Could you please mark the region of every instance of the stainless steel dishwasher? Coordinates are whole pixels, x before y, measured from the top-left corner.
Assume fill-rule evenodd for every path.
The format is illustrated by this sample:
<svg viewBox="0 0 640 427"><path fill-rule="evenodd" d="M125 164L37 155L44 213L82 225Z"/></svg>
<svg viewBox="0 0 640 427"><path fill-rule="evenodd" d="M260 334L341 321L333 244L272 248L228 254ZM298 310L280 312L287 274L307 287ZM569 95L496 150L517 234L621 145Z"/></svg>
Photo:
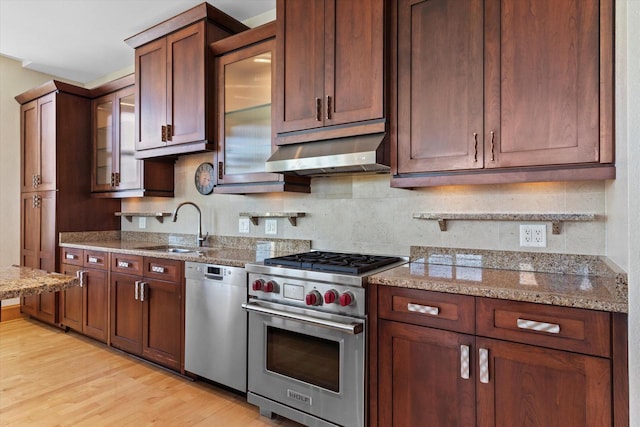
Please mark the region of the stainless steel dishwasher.
<svg viewBox="0 0 640 427"><path fill-rule="evenodd" d="M242 392L246 392L247 328L247 315L240 305L247 301L247 276L244 268L240 268L193 262L185 262L186 289L185 312L185 370L197 375Z"/></svg>

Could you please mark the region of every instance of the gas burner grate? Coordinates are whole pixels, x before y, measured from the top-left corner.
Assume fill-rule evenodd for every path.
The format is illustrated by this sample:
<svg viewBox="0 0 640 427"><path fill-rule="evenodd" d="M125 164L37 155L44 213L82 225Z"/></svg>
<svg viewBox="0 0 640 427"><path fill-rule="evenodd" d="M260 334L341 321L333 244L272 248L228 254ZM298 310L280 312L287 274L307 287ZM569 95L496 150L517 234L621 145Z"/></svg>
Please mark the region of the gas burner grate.
<svg viewBox="0 0 640 427"><path fill-rule="evenodd" d="M329 252L315 251L265 259L263 264L268 265L289 267L298 269L338 273L356 275L388 265L400 261L399 257Z"/></svg>

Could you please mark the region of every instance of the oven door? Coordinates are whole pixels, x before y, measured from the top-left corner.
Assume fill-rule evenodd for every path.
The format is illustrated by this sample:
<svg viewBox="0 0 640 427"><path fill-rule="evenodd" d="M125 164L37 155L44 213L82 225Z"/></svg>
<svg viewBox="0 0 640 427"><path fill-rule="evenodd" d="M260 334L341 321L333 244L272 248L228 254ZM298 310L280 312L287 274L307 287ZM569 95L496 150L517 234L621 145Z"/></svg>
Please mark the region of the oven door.
<svg viewBox="0 0 640 427"><path fill-rule="evenodd" d="M364 383L365 339L364 320L278 304L254 300L243 305L249 314L248 391L278 403L342 426L364 426Z"/></svg>

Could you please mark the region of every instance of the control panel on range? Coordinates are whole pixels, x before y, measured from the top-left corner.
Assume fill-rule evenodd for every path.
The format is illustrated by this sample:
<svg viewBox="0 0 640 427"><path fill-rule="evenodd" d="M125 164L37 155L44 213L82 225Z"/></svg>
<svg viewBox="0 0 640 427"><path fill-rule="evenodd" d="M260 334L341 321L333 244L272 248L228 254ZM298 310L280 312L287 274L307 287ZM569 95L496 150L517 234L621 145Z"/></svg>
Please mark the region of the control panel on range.
<svg viewBox="0 0 640 427"><path fill-rule="evenodd" d="M249 295L258 299L303 307L320 309L324 311L360 316L364 315L364 304L365 300L364 289L360 287L351 287L320 282L316 282L273 276L249 274L250 283Z"/></svg>

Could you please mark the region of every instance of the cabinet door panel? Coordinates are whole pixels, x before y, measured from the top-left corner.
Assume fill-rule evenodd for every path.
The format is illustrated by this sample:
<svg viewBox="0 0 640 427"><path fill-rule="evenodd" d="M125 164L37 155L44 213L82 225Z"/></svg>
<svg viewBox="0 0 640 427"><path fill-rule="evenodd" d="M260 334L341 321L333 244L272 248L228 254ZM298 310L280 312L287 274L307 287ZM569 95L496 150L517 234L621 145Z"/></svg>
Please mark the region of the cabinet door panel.
<svg viewBox="0 0 640 427"><path fill-rule="evenodd" d="M111 292L111 328L110 332L112 345L128 352L136 354L141 354L142 332L141 321L142 311L142 305L138 298L134 295L135 285L135 281L142 279L137 276L121 275L123 274L112 274L110 286Z"/></svg>
<svg viewBox="0 0 640 427"><path fill-rule="evenodd" d="M39 211L40 235L39 249L40 267L43 270L52 272L56 271L56 256L59 252L57 247L56 218L56 191L39 192L39 206L36 211Z"/></svg>
<svg viewBox="0 0 640 427"><path fill-rule="evenodd" d="M108 94L96 99L92 100L92 121L94 133L93 140L93 170L92 191L109 191L112 186L112 174L117 170L117 166L114 162L113 150L116 136L115 132L113 112L114 110L114 94Z"/></svg>
<svg viewBox="0 0 640 427"><path fill-rule="evenodd" d="M142 188L142 174L143 162L135 159L135 87L130 87L117 92L115 96L116 111L116 118L115 123L117 139L116 158L117 169L120 174L118 190L125 190Z"/></svg>
<svg viewBox="0 0 640 427"><path fill-rule="evenodd" d="M35 191L34 178L39 172L39 164L40 150L39 146L38 101L34 100L21 106L21 168L22 172L21 183L21 192Z"/></svg>
<svg viewBox="0 0 640 427"><path fill-rule="evenodd" d="M174 369L179 369L180 363L182 332L181 334L181 311L182 299L179 285L174 283L152 280L145 280L144 291L143 332L143 356Z"/></svg>
<svg viewBox="0 0 640 427"><path fill-rule="evenodd" d="M487 101L485 138L489 145L494 131L494 153L487 144L486 167L499 167L561 164L599 161L599 1L593 0L576 2L572 0L541 0L534 2L525 2L518 0L489 0L487 4L487 44Z"/></svg>
<svg viewBox="0 0 640 427"><path fill-rule="evenodd" d="M325 72L324 107L325 125L334 125L379 118L383 118L384 38L384 18L383 13L384 5L382 0L366 1L340 0L327 0L325 4L325 51L324 68Z"/></svg>
<svg viewBox="0 0 640 427"><path fill-rule="evenodd" d="M83 305L84 309L83 318L83 333L103 342L107 342L108 296L108 271L100 270L87 269L84 278L84 286Z"/></svg>
<svg viewBox="0 0 640 427"><path fill-rule="evenodd" d="M398 70L398 136L398 172L404 173L481 168L483 164L482 138L483 128L483 18L482 0L459 2L447 0L399 0L398 5Z"/></svg>
<svg viewBox="0 0 640 427"><path fill-rule="evenodd" d="M472 356L474 339L470 336L441 330L405 324L397 322L381 321L379 333L379 426L416 426L420 425L447 426L466 426L475 425L475 385L471 359L468 379L461 378L461 344L468 347Z"/></svg>
<svg viewBox="0 0 640 427"><path fill-rule="evenodd" d="M21 193L22 202L21 209L21 265L33 268L39 268L40 226L40 219L39 210L34 205L34 197L38 194L34 193Z"/></svg>
<svg viewBox="0 0 640 427"><path fill-rule="evenodd" d="M56 129L57 131L56 120L57 115L56 106L56 94L52 93L38 99L39 131L39 149L40 157L39 166L41 178L37 189L41 191L56 190L56 150L57 146Z"/></svg>
<svg viewBox="0 0 640 427"><path fill-rule="evenodd" d="M79 286L74 286L61 291L60 294L60 321L63 325L80 332L82 332L83 294L83 288ZM74 265L62 264L61 267L61 273L66 275L75 276L80 267Z"/></svg>
<svg viewBox="0 0 640 427"><path fill-rule="evenodd" d="M609 360L596 357L526 345L481 338L477 338L477 349L487 349L489 353L489 383L478 383L477 389L479 426L509 426L524 425L546 427L585 426L595 427L611 425L611 369Z"/></svg>
<svg viewBox="0 0 640 427"><path fill-rule="evenodd" d="M276 107L278 111L276 125L276 132L284 132L321 127L323 123L322 114L318 118L316 98L322 106L324 86L324 0L278 0L277 4L278 24L276 40L278 56L276 65L277 87Z"/></svg>
<svg viewBox="0 0 640 427"><path fill-rule="evenodd" d="M167 124L172 125L172 132L168 137L167 145L178 144L204 140L205 136L205 83L205 64L203 50L205 37L204 21L167 36L167 79L168 83L167 96Z"/></svg>
<svg viewBox="0 0 640 427"><path fill-rule="evenodd" d="M137 108L136 135L136 149L140 150L163 146L167 144L162 139L162 126L166 125L167 93L166 39L162 38L136 49L136 85L137 91L136 104Z"/></svg>

